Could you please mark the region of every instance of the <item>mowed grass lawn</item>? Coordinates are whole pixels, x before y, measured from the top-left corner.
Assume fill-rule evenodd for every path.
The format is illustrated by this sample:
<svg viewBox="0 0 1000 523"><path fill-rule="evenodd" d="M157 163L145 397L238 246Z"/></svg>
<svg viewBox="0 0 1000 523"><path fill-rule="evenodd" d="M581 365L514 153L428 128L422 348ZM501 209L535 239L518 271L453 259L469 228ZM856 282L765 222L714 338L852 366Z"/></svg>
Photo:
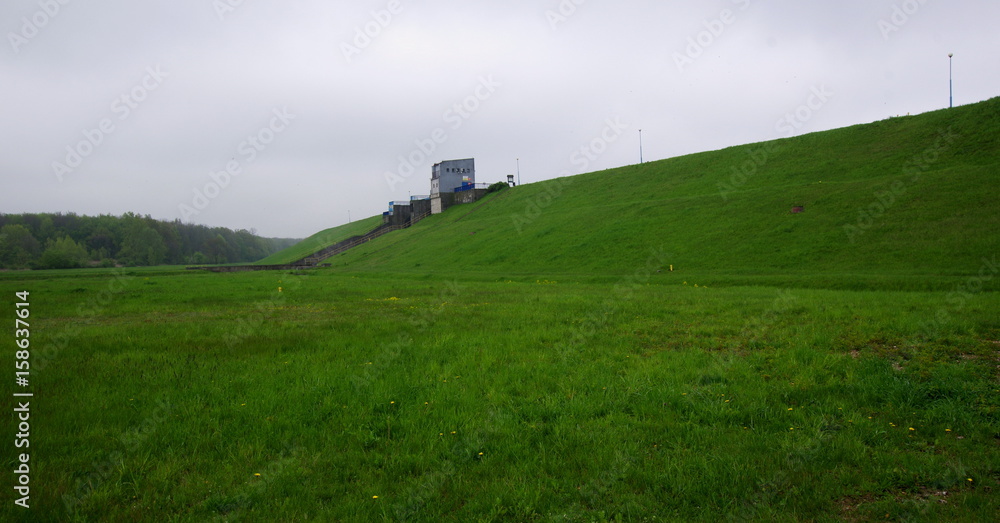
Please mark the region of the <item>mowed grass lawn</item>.
<svg viewBox="0 0 1000 523"><path fill-rule="evenodd" d="M320 270L304 273L209 274L160 271L3 274L0 280L8 321L14 322L15 291L31 292L31 509L21 509L7 496L0 518L7 521L371 521L839 520L991 521L1000 511L1000 360L1000 300L995 292L879 292L767 287L719 287L676 272L626 277L612 283L579 283L554 276L506 281L379 276ZM9 471L16 466L12 404L14 345L9 342L5 459Z"/></svg>

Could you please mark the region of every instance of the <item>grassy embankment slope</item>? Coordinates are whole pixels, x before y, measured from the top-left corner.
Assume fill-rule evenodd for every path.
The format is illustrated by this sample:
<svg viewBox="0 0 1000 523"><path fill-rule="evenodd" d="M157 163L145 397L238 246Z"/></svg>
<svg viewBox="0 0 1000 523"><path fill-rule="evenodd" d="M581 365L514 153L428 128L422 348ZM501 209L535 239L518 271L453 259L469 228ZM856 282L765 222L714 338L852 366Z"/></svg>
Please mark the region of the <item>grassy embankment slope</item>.
<svg viewBox="0 0 1000 523"><path fill-rule="evenodd" d="M377 226L381 223L381 216L374 216L319 232L286 249L285 249L255 263L253 265L281 265L291 263L306 257L313 253L352 237L363 235Z"/></svg>
<svg viewBox="0 0 1000 523"><path fill-rule="evenodd" d="M813 134L775 142L742 146L523 186L472 205L461 206L332 259L333 265L355 271L411 274L448 273L499 279L543 274L555 277L618 277L644 267L653 250L666 253L666 265L673 264L681 277L697 276L707 283L769 283L845 287L923 288L933 278L974 274L982 264L981 259L1000 248L1000 206L995 193L1000 184L1000 98L974 105ZM804 206L802 214L792 214L793 206Z"/></svg>
<svg viewBox="0 0 1000 523"><path fill-rule="evenodd" d="M44 271L0 273L0 289L12 325L16 310L28 310L30 388L8 383L7 392L32 392L29 438L10 416L7 434L31 441L28 449L8 444L2 456L11 471L30 452L31 510L7 502L0 510L3 521L720 521L992 521L1000 511L1000 387L997 374L1000 316L997 216L997 99L983 104L781 141L747 180L723 199L718 188L760 145L730 149L517 188L449 211L335 257L329 270L216 274L197 271ZM844 230L896 180L898 194L853 242ZM915 154L929 159L918 176L903 171ZM957 136L946 148L934 146L940 130ZM677 272L644 272L674 264Z"/></svg>

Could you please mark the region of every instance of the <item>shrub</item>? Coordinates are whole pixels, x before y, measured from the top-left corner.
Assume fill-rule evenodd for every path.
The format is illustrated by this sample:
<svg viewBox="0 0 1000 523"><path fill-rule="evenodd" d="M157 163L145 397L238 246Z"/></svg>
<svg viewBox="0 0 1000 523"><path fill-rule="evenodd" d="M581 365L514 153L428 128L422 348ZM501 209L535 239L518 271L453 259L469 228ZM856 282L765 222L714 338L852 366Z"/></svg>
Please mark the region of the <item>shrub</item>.
<svg viewBox="0 0 1000 523"><path fill-rule="evenodd" d="M497 182L487 187L487 194L501 191L508 188L507 182Z"/></svg>

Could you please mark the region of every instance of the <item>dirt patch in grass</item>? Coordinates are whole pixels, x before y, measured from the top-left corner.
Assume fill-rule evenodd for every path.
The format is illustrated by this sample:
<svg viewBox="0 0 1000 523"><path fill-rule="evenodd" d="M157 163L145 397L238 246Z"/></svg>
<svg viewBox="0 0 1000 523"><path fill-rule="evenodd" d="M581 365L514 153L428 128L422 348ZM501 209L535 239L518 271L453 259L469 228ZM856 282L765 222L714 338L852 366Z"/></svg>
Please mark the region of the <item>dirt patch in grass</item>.
<svg viewBox="0 0 1000 523"><path fill-rule="evenodd" d="M895 493L885 493L884 495L866 494L841 498L835 502L842 520L850 522L879 521L884 519L877 514L870 514L863 510L865 506L882 501L887 501L891 499L893 503L902 504L909 502L921 503L948 504L949 491L919 486L915 492L906 491Z"/></svg>
<svg viewBox="0 0 1000 523"><path fill-rule="evenodd" d="M863 505L872 503L878 498L872 494L867 494L859 496L849 496L839 499L835 503L839 510L840 516L843 520L852 523L871 520L864 515L859 513L859 510Z"/></svg>

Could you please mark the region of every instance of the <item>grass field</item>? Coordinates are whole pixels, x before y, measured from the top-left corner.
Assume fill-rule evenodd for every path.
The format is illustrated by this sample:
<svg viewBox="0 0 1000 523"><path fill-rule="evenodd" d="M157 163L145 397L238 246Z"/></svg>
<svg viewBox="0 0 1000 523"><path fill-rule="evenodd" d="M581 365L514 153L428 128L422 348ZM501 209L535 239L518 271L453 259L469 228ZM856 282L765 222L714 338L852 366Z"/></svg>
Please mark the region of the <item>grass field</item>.
<svg viewBox="0 0 1000 523"><path fill-rule="evenodd" d="M5 497L2 521L996 521L1000 511L1000 208L996 202L1000 99L973 106L808 136L523 186L445 212L329 259L332 267L298 272L206 273L170 268L0 273L0 293L10 325L27 309L30 337L8 330L7 440L2 455L11 472L29 452L30 474L8 474L7 492L28 476L30 510ZM283 254L283 260L372 228L375 218L325 232ZM16 339L30 339L30 387L15 384ZM20 435L17 392L32 392L28 437ZM763 151L768 155L741 184L731 170ZM962 137L936 148L940 128Z"/></svg>
<svg viewBox="0 0 1000 523"><path fill-rule="evenodd" d="M987 521L997 516L1000 473L998 355L1000 351L1000 302L994 293L974 293L957 302L946 292L877 292L759 287L713 287L641 270L610 285L548 280L500 282L349 276L334 271L216 275L148 271L135 274L39 277L34 274L5 275L0 284L4 296L29 289L36 347L32 355L32 514L5 503L4 520L157 521L455 520L597 520L818 519Z"/></svg>

